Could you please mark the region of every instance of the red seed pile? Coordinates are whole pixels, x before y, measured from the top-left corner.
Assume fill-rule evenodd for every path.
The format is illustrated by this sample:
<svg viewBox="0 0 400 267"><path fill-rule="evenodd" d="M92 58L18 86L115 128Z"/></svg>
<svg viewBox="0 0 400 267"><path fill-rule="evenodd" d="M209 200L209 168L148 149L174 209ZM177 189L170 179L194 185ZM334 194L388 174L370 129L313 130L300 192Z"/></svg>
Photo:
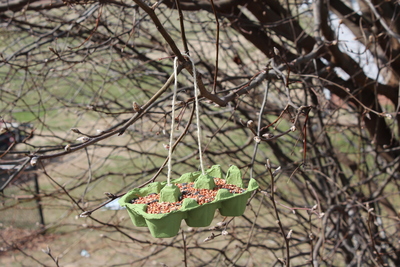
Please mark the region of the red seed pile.
<svg viewBox="0 0 400 267"><path fill-rule="evenodd" d="M153 214L157 214L168 213L175 210L179 210L181 208L183 199L188 198L192 198L196 200L199 205L207 203L212 202L215 198L219 189L228 189L231 193L236 194L242 193L246 191L246 190L234 185L230 184L226 184L225 180L220 178L214 178L215 188L211 190L209 189L198 189L194 188L194 182L178 184L175 185L179 187L181 194L178 201L170 203L168 202L159 202L159 194L153 193L146 196L137 198L132 200L132 204L148 204L146 213Z"/></svg>

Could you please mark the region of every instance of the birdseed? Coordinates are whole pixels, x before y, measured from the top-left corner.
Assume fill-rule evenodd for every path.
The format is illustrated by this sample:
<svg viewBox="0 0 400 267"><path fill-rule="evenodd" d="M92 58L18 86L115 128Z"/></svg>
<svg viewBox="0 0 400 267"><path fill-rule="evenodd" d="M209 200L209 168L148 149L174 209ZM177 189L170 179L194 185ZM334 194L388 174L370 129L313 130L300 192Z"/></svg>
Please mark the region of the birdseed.
<svg viewBox="0 0 400 267"><path fill-rule="evenodd" d="M147 208L146 212L150 214L159 214L168 213L172 211L179 210L182 205L182 201L186 198L191 198L196 200L199 205L202 205L206 203L212 202L215 198L219 189L225 189L229 190L232 194L237 194L245 192L246 190L234 185L230 184L226 184L226 180L219 178L214 178L215 185L214 189L200 189L194 188L194 182L175 184L180 188L181 194L179 197L179 201L175 202L159 202L160 195L156 193L153 193L146 196L137 198L132 200L131 204L147 204Z"/></svg>

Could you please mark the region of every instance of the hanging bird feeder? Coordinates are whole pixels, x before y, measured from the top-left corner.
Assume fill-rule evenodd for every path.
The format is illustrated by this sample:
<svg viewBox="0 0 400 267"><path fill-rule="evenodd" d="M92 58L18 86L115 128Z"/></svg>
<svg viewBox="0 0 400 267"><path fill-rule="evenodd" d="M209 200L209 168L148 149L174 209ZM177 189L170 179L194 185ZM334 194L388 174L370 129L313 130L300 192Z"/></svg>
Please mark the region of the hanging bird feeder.
<svg viewBox="0 0 400 267"><path fill-rule="evenodd" d="M258 188L258 184L254 178L250 179L247 189L243 188L242 174L237 166L231 166L228 170L224 179L220 165L215 165L206 171L203 166L201 143L201 134L198 105L198 92L196 80L194 83L195 91L196 111L198 134L199 154L201 171L187 173L183 174L180 178L171 180L171 167L172 149L169 150L168 173L166 182L154 182L142 188L134 188L126 194L119 200L119 204L127 209L129 215L134 225L138 227L148 227L153 237L160 238L166 238L176 236L179 231L182 220L185 220L186 224L191 227L206 227L210 225L214 217L215 212L217 208L222 216L240 216L244 213L247 202L252 192ZM175 72L175 80L174 93L172 103L172 118L176 118L174 114L177 84L177 61L176 58L174 62ZM172 147L174 124L174 119L171 121L170 148ZM192 62L193 70L193 77L196 77L196 71L193 61L189 58Z"/></svg>
<svg viewBox="0 0 400 267"><path fill-rule="evenodd" d="M199 172L186 173L179 178L171 181L172 186L165 183L155 182L143 188L136 188L130 191L119 200L119 204L126 208L134 225L138 227L148 227L153 237L162 238L172 237L178 234L182 220L185 220L186 224L191 227L206 227L210 225L214 217L215 212L217 208L222 216L239 216L243 215L248 200L252 192L258 188L258 184L255 179L250 179L247 189L243 189L243 183L240 171L236 166L231 166L226 175L225 179L221 179L222 175L221 167L215 164L212 168L206 171L207 175L203 175ZM148 209L155 203L165 206L171 210L167 213L149 213ZM206 199L210 202L205 202L199 195L207 193L207 191L216 191L215 197ZM154 197L149 202L141 204L136 204L136 201L148 196ZM185 198L181 197L191 190L187 187L194 187L193 193ZM211 189L206 188L215 183L217 179L217 184ZM217 185L222 182L224 185ZM233 192L231 190L241 190Z"/></svg>

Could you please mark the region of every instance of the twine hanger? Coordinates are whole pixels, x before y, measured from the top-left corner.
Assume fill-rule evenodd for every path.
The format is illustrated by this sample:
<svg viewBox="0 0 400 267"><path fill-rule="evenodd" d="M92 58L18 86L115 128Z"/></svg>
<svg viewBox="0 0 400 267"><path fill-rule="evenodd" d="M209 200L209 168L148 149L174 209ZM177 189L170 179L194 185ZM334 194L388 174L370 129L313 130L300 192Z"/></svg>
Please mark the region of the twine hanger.
<svg viewBox="0 0 400 267"><path fill-rule="evenodd" d="M177 71L178 67L177 60L179 59L175 56L174 63L174 83L172 103L172 110L171 114L172 118L171 126L170 141L169 145L168 162L167 185L171 185L170 180L171 176L172 162L172 151L173 139L175 120L175 106L176 98L178 83L177 79L178 73ZM201 132L200 121L199 108L198 93L199 93L196 76L196 70L195 65L193 60L190 56L186 55L186 57L190 60L192 64L193 74L194 85L195 103L196 118L197 130L198 145L199 153L200 165L202 174L205 174L204 167L202 151L201 146Z"/></svg>

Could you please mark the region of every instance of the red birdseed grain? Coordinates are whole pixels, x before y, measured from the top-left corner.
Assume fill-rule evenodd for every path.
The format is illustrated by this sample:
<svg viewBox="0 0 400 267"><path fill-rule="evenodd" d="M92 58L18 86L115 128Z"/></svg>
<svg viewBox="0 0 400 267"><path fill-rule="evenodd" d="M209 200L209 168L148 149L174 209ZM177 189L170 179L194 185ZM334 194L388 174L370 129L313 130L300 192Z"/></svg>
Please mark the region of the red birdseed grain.
<svg viewBox="0 0 400 267"><path fill-rule="evenodd" d="M207 189L198 189L194 188L194 182L178 184L175 185L179 187L181 192L181 196L179 197L179 201L170 203L168 202L159 202L159 194L153 193L146 196L137 198L132 200L131 203L136 204L147 204L147 213L152 214L159 214L168 213L175 210L179 210L181 208L183 199L188 198L194 198L200 206L206 203L212 202L215 198L219 189L228 189L231 193L236 194L245 192L246 190L234 185L230 184L226 184L225 180L220 178L214 178L215 188L211 190Z"/></svg>

